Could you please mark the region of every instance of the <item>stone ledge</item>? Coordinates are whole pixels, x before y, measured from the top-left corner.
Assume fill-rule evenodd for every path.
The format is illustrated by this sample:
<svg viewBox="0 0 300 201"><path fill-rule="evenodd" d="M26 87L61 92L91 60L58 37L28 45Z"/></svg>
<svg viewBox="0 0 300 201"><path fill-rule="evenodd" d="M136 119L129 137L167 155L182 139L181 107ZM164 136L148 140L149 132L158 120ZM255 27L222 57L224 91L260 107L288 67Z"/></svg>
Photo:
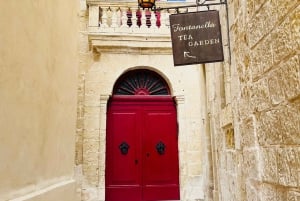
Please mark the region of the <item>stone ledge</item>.
<svg viewBox="0 0 300 201"><path fill-rule="evenodd" d="M94 35L90 34L89 37L92 46L94 50L99 53L104 52L118 53L145 54L172 54L172 46L171 41L169 36L156 36L158 37L152 36L136 35L122 36L102 35L96 34Z"/></svg>

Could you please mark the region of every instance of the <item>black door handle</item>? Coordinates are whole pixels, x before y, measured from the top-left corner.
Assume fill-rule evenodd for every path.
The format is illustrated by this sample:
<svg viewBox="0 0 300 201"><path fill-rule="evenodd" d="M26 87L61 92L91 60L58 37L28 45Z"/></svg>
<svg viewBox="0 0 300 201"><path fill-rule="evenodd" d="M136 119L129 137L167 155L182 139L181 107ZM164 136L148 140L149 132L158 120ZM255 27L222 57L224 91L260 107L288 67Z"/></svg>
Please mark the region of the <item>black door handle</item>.
<svg viewBox="0 0 300 201"><path fill-rule="evenodd" d="M128 150L130 147L126 142L122 142L119 146L119 148L121 152L121 154L126 155L127 155L128 151Z"/></svg>
<svg viewBox="0 0 300 201"><path fill-rule="evenodd" d="M165 152L165 148L166 148L165 144L161 141L159 141L156 146L157 152L161 155L163 155Z"/></svg>

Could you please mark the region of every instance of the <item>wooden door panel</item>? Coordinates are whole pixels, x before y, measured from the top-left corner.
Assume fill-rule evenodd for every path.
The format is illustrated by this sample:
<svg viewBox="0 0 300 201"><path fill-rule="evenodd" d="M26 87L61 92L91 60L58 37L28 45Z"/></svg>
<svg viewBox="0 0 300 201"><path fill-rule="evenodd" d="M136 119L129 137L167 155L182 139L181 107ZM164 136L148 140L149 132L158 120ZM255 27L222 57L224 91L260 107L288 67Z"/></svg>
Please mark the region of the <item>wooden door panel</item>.
<svg viewBox="0 0 300 201"><path fill-rule="evenodd" d="M143 167L143 192L144 200L174 200L179 199L179 181L178 177L179 173L178 166L178 153L176 111L171 107L166 106L159 109L161 110L151 110L145 112L144 127L145 128L143 138L143 156L144 160ZM159 143L165 147L164 152L160 152L156 149Z"/></svg>
<svg viewBox="0 0 300 201"><path fill-rule="evenodd" d="M141 201L141 172L140 161L138 161L140 153L140 148L139 125L138 123L139 115L138 111L134 108L127 108L123 109L118 107L114 107L108 112L107 139L106 171L106 201L123 201L124 197L129 200L136 201ZM122 153L119 145L128 144L129 148L127 153Z"/></svg>
<svg viewBox="0 0 300 201"><path fill-rule="evenodd" d="M170 185L167 185L163 186L147 186L147 188L144 188L143 191L143 197L142 201L163 201L163 200L167 201L171 201L180 200L180 194L178 185L174 186Z"/></svg>
<svg viewBox="0 0 300 201"><path fill-rule="evenodd" d="M105 201L141 201L142 193L141 195L141 190L140 186L118 186L116 187L106 187L105 197Z"/></svg>
<svg viewBox="0 0 300 201"><path fill-rule="evenodd" d="M144 140L143 149L145 159L144 170L144 182L148 185L168 183L174 183L177 181L171 181L174 179L173 175L178 172L171 171L169 170L174 168L171 166L176 166L174 160L174 151L176 151L176 147L177 145L172 138L177 138L176 133L176 128L170 124L175 115L168 111L164 112L147 112L145 119L145 134L143 137ZM159 143L164 144L165 150L163 154L159 153L156 147Z"/></svg>
<svg viewBox="0 0 300 201"><path fill-rule="evenodd" d="M112 125L113 124L118 121L117 126L111 126L111 132L108 138L108 152L112 154L108 156L108 168L110 168L110 175L108 179L108 185L139 185L140 181L139 169L138 165L137 156L137 139L137 112L123 112L119 111L115 112L113 111L110 115ZM127 154L122 154L120 147L124 142L129 146Z"/></svg>

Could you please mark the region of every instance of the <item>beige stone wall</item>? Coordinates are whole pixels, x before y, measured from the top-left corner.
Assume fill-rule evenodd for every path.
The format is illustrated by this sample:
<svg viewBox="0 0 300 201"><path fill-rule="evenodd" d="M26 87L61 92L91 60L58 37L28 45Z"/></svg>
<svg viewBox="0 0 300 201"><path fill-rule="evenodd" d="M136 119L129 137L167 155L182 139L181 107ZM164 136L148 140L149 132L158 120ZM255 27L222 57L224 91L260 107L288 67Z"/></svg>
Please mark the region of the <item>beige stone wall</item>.
<svg viewBox="0 0 300 201"><path fill-rule="evenodd" d="M82 0L80 42L80 82L78 90L79 97L78 108L76 151L76 161L78 184L78 189L81 193L82 200L89 201L105 200L105 175L106 115L108 98L112 95L113 86L117 79L124 73L129 70L145 68L152 70L160 74L168 83L177 102L179 130L180 190L182 201L188 201L203 200L203 168L204 140L206 111L205 80L204 69L201 65L174 67L172 55L170 34L146 28L134 31L125 29L115 33L116 29L101 30L93 24L97 25L99 5L104 5L95 0L89 7L85 7L84 0ZM109 7L111 3L105 2L105 7ZM125 4L119 3L122 9Z"/></svg>
<svg viewBox="0 0 300 201"><path fill-rule="evenodd" d="M270 200L275 201L300 200L300 179L299 175L300 165L300 63L299 59L300 47L300 2L296 0L284 1L263 0L259 1L251 0L230 0L229 4L230 32L233 59L231 65L211 65L207 68L208 111L210 118L210 127L212 154L212 162L206 168L212 168L213 176L210 181L210 188L206 194L207 200L234 201L248 200L263 201Z"/></svg>
<svg viewBox="0 0 300 201"><path fill-rule="evenodd" d="M12 0L8 1L1 1L0 6L1 17L0 22L0 38L1 42L0 49L0 156L0 200L28 200L51 201L56 200L75 201L75 189L73 175L74 169L74 154L77 92L76 94L78 61L77 56L78 33L77 20L78 7L76 1L70 0L62 1L58 0L44 1L24 0L20 1Z"/></svg>
<svg viewBox="0 0 300 201"><path fill-rule="evenodd" d="M203 189L202 185L203 181L202 161L203 145L202 147L201 129L204 133L203 117L205 109L205 96L200 95L204 88L204 72L201 66L190 66L188 71L183 67L174 68L171 55L142 55L116 53L101 53L100 60L94 62L90 69L86 74L85 81L84 120L83 141L82 145L83 154L82 173L83 171L82 200L104 200L105 190L105 156L106 122L107 101L112 92L113 86L118 77L128 70L143 68L149 69L158 72L161 76L165 78L170 85L172 93L177 101L179 130L180 183L181 195L182 200L194 200L203 198Z"/></svg>

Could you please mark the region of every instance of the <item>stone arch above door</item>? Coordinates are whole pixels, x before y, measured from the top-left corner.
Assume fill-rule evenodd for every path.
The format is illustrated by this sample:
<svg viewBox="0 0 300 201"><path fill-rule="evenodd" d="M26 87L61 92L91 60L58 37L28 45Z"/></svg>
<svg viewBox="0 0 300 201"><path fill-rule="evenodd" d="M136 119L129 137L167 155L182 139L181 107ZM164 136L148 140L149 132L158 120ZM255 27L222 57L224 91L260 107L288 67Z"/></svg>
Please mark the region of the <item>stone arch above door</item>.
<svg viewBox="0 0 300 201"><path fill-rule="evenodd" d="M146 69L139 69L135 70L132 70L125 73L119 77L119 78L116 82L113 89L113 95L170 95L170 89L166 81L157 73L153 71Z"/></svg>

